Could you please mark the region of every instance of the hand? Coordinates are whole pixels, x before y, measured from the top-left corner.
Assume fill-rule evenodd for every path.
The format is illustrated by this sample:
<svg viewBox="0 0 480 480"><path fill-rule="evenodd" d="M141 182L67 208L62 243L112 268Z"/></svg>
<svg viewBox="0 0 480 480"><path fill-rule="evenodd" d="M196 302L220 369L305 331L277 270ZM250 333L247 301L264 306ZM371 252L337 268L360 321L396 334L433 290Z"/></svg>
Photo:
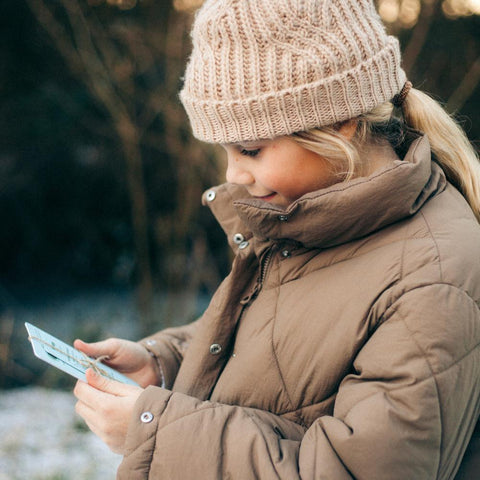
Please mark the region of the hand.
<svg viewBox="0 0 480 480"><path fill-rule="evenodd" d="M145 387L149 385L157 385L160 379L159 377L160 373L156 361L147 351L143 346L135 342L113 338L103 341L92 343L87 343L77 339L74 342L74 347L89 356L96 358L106 354L109 358L102 362L107 365L124 374L137 382L140 386Z"/></svg>
<svg viewBox="0 0 480 480"><path fill-rule="evenodd" d="M78 400L75 410L85 421L91 431L101 438L114 453L124 454L128 424L133 412L135 402L143 391L142 388L124 384L108 379L97 374L92 369L88 369L86 373L88 384L82 381L78 381L73 392Z"/></svg>

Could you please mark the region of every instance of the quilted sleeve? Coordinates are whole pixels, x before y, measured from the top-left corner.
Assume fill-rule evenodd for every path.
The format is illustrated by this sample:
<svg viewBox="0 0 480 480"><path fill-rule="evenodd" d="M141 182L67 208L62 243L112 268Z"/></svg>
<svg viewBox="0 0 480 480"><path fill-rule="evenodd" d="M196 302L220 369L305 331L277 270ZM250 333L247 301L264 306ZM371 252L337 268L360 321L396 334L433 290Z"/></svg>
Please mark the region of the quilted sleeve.
<svg viewBox="0 0 480 480"><path fill-rule="evenodd" d="M193 335L196 330L199 320L189 324L178 327L166 329L143 339L140 342L158 361L163 378L163 386L166 388L171 388L173 384L182 361L185 352Z"/></svg>

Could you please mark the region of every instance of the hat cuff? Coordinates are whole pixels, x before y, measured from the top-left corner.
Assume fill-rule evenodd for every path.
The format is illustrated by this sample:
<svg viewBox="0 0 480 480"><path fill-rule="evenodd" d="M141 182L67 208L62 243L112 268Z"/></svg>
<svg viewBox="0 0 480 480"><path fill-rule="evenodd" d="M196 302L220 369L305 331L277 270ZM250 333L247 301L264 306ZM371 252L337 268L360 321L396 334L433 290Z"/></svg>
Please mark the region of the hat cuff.
<svg viewBox="0 0 480 480"><path fill-rule="evenodd" d="M204 142L225 144L272 138L348 120L368 111L389 100L400 91L406 80L406 74L400 66L400 50L398 40L390 35L387 45L374 56L361 63L352 69L312 83L249 98L225 101L211 100L200 100L190 96L183 89L179 96L189 117L194 136Z"/></svg>

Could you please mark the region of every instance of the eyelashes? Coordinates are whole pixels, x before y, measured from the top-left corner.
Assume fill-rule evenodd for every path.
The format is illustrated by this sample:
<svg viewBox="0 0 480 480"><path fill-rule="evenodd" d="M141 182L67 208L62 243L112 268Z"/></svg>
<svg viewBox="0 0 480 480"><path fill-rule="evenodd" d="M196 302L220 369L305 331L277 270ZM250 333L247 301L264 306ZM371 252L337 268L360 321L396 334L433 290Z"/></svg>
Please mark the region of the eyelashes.
<svg viewBox="0 0 480 480"><path fill-rule="evenodd" d="M259 147L258 149L249 150L245 149L243 149L240 151L241 155L247 156L250 157L254 157L258 155L260 151Z"/></svg>

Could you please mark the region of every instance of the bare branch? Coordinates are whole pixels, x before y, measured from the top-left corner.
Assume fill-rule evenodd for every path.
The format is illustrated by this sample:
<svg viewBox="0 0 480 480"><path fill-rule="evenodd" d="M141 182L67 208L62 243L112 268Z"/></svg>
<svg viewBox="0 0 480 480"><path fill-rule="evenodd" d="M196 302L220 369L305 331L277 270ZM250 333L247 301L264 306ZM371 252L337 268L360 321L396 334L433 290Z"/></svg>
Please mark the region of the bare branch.
<svg viewBox="0 0 480 480"><path fill-rule="evenodd" d="M55 17L43 0L26 0L30 8L39 22L50 36L52 39L57 49L73 73L77 75L84 75L84 71L83 64L75 48L68 39L69 35L65 28Z"/></svg>
<svg viewBox="0 0 480 480"><path fill-rule="evenodd" d="M77 51L84 65L84 70L87 78L85 82L89 89L94 95L104 106L114 118L128 116L128 112L121 97L118 96L114 89L111 74L100 59L97 49L91 37L89 27L82 10L76 0L61 0L69 19L75 40Z"/></svg>
<svg viewBox="0 0 480 480"><path fill-rule="evenodd" d="M403 52L403 66L408 75L412 70L417 59L426 42L430 28L434 19L441 9L441 4L440 0L434 0L429 2L421 1L422 7L418 21L413 30L409 41Z"/></svg>
<svg viewBox="0 0 480 480"><path fill-rule="evenodd" d="M467 72L455 91L453 93L448 100L446 107L448 111L453 112L461 110L480 83L480 55L473 63L471 67Z"/></svg>

